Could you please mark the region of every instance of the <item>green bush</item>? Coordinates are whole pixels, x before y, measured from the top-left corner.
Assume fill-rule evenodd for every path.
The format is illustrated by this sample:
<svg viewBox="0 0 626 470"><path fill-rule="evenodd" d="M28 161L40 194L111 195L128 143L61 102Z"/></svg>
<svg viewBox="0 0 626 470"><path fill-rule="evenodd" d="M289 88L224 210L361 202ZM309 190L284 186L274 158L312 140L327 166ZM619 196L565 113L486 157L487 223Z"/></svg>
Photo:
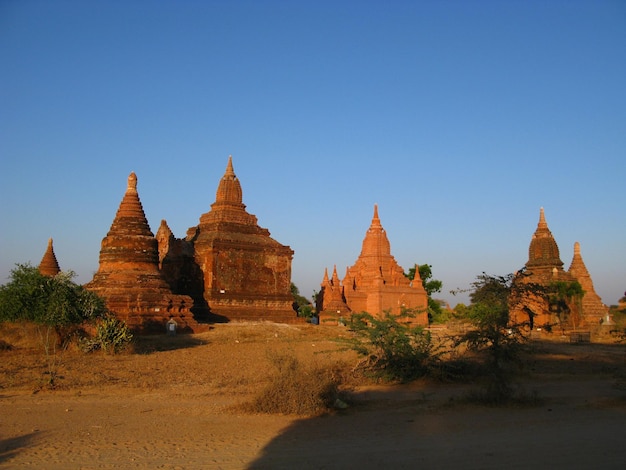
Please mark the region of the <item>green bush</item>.
<svg viewBox="0 0 626 470"><path fill-rule="evenodd" d="M521 289L525 292L535 288L531 285L514 283L514 274L503 276L492 276L482 273L473 284L474 289L470 296L472 302L465 313L473 328L456 338L456 346L465 345L468 350L481 354L484 359L483 367L485 375L484 390L478 395L482 402L496 405L512 402L522 398L515 383L516 376L520 373L524 363L525 354L529 352L528 339L523 333L528 327L527 323L516 324L511 322L509 311L509 299L513 296L519 296Z"/></svg>
<svg viewBox="0 0 626 470"><path fill-rule="evenodd" d="M116 354L128 345L132 340L133 336L130 330L125 323L112 316L107 316L100 319L96 325L96 335L92 338L87 338L82 340L81 345L82 349L87 352L95 351L99 349L110 354Z"/></svg>
<svg viewBox="0 0 626 470"><path fill-rule="evenodd" d="M411 325L408 321L412 313L408 311L396 317L386 312L382 318L378 318L366 312L354 314L350 317L349 326L354 335L342 341L350 348L356 351L362 358L355 368L356 372L387 381L407 382L428 374L439 369L439 364L442 352L442 347L434 342L429 332L422 327Z"/></svg>

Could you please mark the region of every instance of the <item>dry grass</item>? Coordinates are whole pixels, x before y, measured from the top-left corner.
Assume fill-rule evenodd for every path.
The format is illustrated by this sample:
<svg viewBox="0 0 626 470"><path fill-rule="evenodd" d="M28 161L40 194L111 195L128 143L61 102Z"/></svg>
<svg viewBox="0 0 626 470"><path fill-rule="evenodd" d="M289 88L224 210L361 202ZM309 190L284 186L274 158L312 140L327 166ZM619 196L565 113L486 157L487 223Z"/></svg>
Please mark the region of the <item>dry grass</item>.
<svg viewBox="0 0 626 470"><path fill-rule="evenodd" d="M312 364L303 364L294 356L280 352L272 352L269 357L271 363L275 370L270 377L270 382L256 395L252 401L241 406L244 411L256 413L310 415L318 415L331 410L339 397L341 381L341 375L337 370Z"/></svg>

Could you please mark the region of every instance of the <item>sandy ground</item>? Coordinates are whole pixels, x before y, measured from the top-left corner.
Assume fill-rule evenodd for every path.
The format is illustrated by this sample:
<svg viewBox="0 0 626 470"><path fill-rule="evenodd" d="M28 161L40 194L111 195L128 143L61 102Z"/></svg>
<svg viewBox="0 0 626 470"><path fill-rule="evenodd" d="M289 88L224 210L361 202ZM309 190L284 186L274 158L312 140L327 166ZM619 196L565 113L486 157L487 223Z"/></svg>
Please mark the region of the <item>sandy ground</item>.
<svg viewBox="0 0 626 470"><path fill-rule="evenodd" d="M543 401L538 406L494 408L466 404L462 399L475 384L442 384L421 382L400 386L353 384L351 407L322 417L254 415L237 411L236 405L250 400L269 379L269 358L278 351L287 351L305 360L322 364L340 361L355 362L353 353L338 351L333 338L344 333L335 327L265 325L219 325L206 334L183 337L145 339L135 353L112 356L66 351L59 356L57 387L53 390L41 386L46 375L40 351L21 346L0 353L0 468L92 469L101 468L175 469L378 468L626 468L626 350L624 345L541 343L536 357L528 365L525 387L538 392Z"/></svg>

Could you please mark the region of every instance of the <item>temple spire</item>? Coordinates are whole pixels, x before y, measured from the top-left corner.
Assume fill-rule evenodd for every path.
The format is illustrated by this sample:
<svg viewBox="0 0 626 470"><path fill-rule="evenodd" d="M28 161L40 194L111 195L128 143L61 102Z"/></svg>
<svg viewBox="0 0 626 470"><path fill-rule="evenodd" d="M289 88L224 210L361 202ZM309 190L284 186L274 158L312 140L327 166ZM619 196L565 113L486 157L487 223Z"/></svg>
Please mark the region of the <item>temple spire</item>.
<svg viewBox="0 0 626 470"><path fill-rule="evenodd" d="M241 209L246 207L242 203L242 189L239 181L235 174L232 161L232 155L230 155L224 175L221 179L216 194L216 199L215 203L216 207L222 205L236 206Z"/></svg>
<svg viewBox="0 0 626 470"><path fill-rule="evenodd" d="M542 206L540 209L540 216L538 224L538 228L547 229L548 227L545 217L545 214L544 209Z"/></svg>
<svg viewBox="0 0 626 470"><path fill-rule="evenodd" d="M378 205L374 203L374 212L370 228L382 228L382 225L379 218L378 211Z"/></svg>
<svg viewBox="0 0 626 470"><path fill-rule="evenodd" d="M236 177L235 175L233 166L232 161L232 155L229 155L228 160L225 176L229 176Z"/></svg>

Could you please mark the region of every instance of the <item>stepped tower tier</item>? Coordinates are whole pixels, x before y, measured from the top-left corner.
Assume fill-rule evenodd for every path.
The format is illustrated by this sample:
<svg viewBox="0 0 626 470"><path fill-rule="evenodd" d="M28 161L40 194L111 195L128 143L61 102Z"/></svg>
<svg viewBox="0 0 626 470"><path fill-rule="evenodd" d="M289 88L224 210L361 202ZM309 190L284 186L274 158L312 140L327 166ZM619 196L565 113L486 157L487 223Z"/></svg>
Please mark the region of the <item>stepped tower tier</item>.
<svg viewBox="0 0 626 470"><path fill-rule="evenodd" d="M298 321L291 293L291 264L294 251L271 238L268 230L259 226L255 216L247 212L243 200L241 185L233 169L232 157L230 155L225 172L218 185L215 201L211 206L211 210L200 217L199 225L188 230L186 240L193 247L194 259L202 274L202 295L211 313L218 318L226 320L264 320L282 322Z"/></svg>
<svg viewBox="0 0 626 470"><path fill-rule="evenodd" d="M47 249L44 254L38 267L40 273L45 276L53 277L57 275L61 271L56 257L54 252L53 245L53 241L51 237L48 241Z"/></svg>
<svg viewBox="0 0 626 470"><path fill-rule="evenodd" d="M102 241L98 269L92 281L84 286L103 297L108 308L131 328L137 331L165 331L165 323L171 319L175 320L182 331L193 331L199 328L190 311L194 301L186 295L174 295L159 271L159 255L157 241L151 231L137 192L137 178L134 172L128 176L128 183L125 193L109 231Z"/></svg>
<svg viewBox="0 0 626 470"><path fill-rule="evenodd" d="M353 312L367 312L371 314L380 316L387 312L397 315L408 309L412 310L417 315L412 319L412 323L428 325L427 310L427 294L418 278L415 282L410 281L404 274L404 270L400 267L391 253L390 242L378 216L378 206L375 204L373 217L362 244L361 253L353 266L347 268L346 274L342 282L343 298L349 309ZM320 319L324 316L333 314L329 304L324 303Z"/></svg>

